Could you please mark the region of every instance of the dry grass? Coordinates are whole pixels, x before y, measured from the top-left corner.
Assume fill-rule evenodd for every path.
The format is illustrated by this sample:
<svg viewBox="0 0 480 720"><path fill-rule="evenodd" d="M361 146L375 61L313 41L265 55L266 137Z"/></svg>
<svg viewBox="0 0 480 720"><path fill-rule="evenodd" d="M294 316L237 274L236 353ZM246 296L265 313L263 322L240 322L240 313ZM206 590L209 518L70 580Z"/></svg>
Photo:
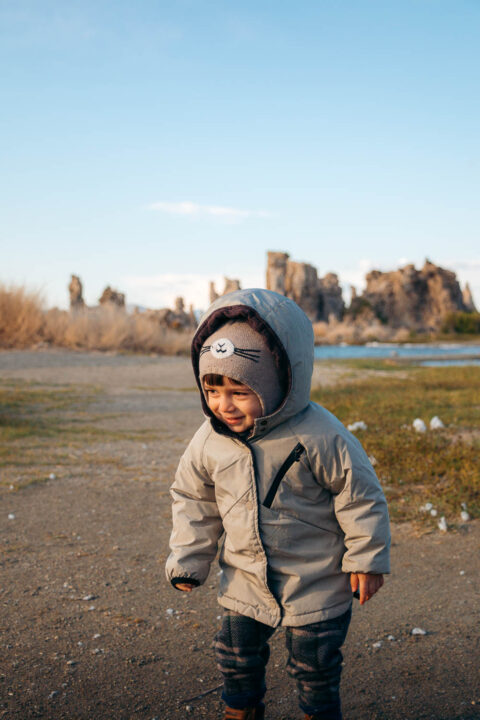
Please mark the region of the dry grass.
<svg viewBox="0 0 480 720"><path fill-rule="evenodd" d="M138 314L130 314L116 307L103 307L72 313L56 309L46 310L40 293L29 292L22 288L11 288L0 286L0 348L22 348L33 347L43 344L50 346L74 349L133 352L148 352L164 354L184 354L189 352L192 335L191 331L173 330L163 326L149 317Z"/></svg>
<svg viewBox="0 0 480 720"><path fill-rule="evenodd" d="M41 342L45 319L44 304L40 293L28 292L23 288L8 287L0 286L0 348L24 348Z"/></svg>
<svg viewBox="0 0 480 720"><path fill-rule="evenodd" d="M358 437L368 454L374 456L377 462L376 471L383 484L393 520L428 520L435 528L438 517L444 514L449 524L459 523L461 503L466 503L472 516L480 516L480 473L478 458L480 447L479 430L480 367L423 368L400 366L397 370L390 362L370 361L369 368L383 370L382 374L331 388L324 388L314 391L312 398L333 412L345 425L362 419L367 425L367 430L357 432ZM446 429L418 434L412 427L413 420L420 416L427 424L434 415L440 416ZM434 518L419 511L420 506L431 501L439 513ZM347 366L354 368L363 367L363 363L349 362Z"/></svg>

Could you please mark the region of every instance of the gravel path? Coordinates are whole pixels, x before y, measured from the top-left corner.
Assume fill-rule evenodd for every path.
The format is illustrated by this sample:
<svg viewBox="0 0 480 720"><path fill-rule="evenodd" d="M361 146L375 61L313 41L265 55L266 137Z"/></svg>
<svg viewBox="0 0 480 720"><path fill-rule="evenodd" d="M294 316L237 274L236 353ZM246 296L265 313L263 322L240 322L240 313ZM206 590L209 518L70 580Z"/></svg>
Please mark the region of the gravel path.
<svg viewBox="0 0 480 720"><path fill-rule="evenodd" d="M163 570L170 527L169 485L181 452L202 418L188 359L127 356L57 351L0 352L0 382L3 387L39 389L46 392L65 387L86 400L83 409L50 411L67 429L74 413L89 429L88 442L62 441L61 431L40 440L27 434L18 447L18 462L2 463L0 470L0 605L0 718L24 720L34 718L83 720L134 719L221 718L218 681L210 644L221 611L216 602L216 570L205 586L185 596L167 586ZM480 522L470 522L457 532L420 534L407 525L393 527L393 571L381 592L362 609L357 604L345 649L343 696L345 720L461 720L480 717L480 659L479 618ZM267 718L289 720L300 718L290 680L286 676L283 632L279 630L272 639ZM322 365L317 372L323 382L337 382L342 376L337 369ZM426 630L426 635L411 635L414 626ZM23 452L38 465L22 462Z"/></svg>

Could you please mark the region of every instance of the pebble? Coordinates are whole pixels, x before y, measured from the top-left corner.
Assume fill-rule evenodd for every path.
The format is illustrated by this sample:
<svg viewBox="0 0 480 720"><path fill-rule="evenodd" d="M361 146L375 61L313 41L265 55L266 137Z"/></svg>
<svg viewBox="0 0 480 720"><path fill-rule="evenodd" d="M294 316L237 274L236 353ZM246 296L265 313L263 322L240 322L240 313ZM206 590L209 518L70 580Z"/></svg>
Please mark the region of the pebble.
<svg viewBox="0 0 480 720"><path fill-rule="evenodd" d="M366 430L367 426L365 422L363 421L357 421L353 423L348 425L347 428L350 432L354 432L358 430Z"/></svg>
<svg viewBox="0 0 480 720"><path fill-rule="evenodd" d="M458 573L462 576L465 575L465 571L463 570L462 570Z"/></svg>
<svg viewBox="0 0 480 720"><path fill-rule="evenodd" d="M448 528L446 520L444 516L442 516L439 521L438 523L438 527L440 531L445 532L447 532Z"/></svg>
<svg viewBox="0 0 480 720"><path fill-rule="evenodd" d="M433 508L433 504L430 502L428 502L418 508L423 512L430 512Z"/></svg>
<svg viewBox="0 0 480 720"><path fill-rule="evenodd" d="M101 637L101 634L99 633L97 633L93 635L93 639L97 639Z"/></svg>
<svg viewBox="0 0 480 720"><path fill-rule="evenodd" d="M430 421L430 429L434 430L439 429L441 429L445 427L443 423L439 417L438 416L434 416Z"/></svg>
<svg viewBox="0 0 480 720"><path fill-rule="evenodd" d="M56 478L56 474L52 472L52 473L49 474L49 479L51 480L55 480Z"/></svg>
<svg viewBox="0 0 480 720"><path fill-rule="evenodd" d="M431 509L430 513L432 517L436 517L438 513L439 512L435 509Z"/></svg>
<svg viewBox="0 0 480 720"><path fill-rule="evenodd" d="M427 632L423 629L418 627L414 627L411 632L412 635L421 635L423 636L427 634Z"/></svg>
<svg viewBox="0 0 480 720"><path fill-rule="evenodd" d="M380 641L376 641L378 642L373 643L372 647L375 648L381 648L382 646L382 642Z"/></svg>
<svg viewBox="0 0 480 720"><path fill-rule="evenodd" d="M395 641L395 637L393 635L389 634L387 637L388 640L391 641Z"/></svg>
<svg viewBox="0 0 480 720"><path fill-rule="evenodd" d="M74 660L68 660L66 664L70 666L74 666L78 663Z"/></svg>
<svg viewBox="0 0 480 720"><path fill-rule="evenodd" d="M8 520L14 520L16 516L15 515L14 513L9 513L8 516Z"/></svg>
<svg viewBox="0 0 480 720"><path fill-rule="evenodd" d="M166 614L170 616L172 616L174 613L175 612L173 608L169 608L166 610Z"/></svg>
<svg viewBox="0 0 480 720"><path fill-rule="evenodd" d="M419 418L417 418L412 422L413 427L417 432L421 433L425 433L427 428L423 420Z"/></svg>
<svg viewBox="0 0 480 720"><path fill-rule="evenodd" d="M52 699L56 697L58 695L58 691L54 690L48 695L48 699Z"/></svg>
<svg viewBox="0 0 480 720"><path fill-rule="evenodd" d="M91 594L84 596L82 599L85 601L91 601L95 599L95 596L92 594Z"/></svg>
<svg viewBox="0 0 480 720"><path fill-rule="evenodd" d="M461 518L461 519L463 522L467 522L470 520L470 516L468 512L464 510L462 510L460 514Z"/></svg>

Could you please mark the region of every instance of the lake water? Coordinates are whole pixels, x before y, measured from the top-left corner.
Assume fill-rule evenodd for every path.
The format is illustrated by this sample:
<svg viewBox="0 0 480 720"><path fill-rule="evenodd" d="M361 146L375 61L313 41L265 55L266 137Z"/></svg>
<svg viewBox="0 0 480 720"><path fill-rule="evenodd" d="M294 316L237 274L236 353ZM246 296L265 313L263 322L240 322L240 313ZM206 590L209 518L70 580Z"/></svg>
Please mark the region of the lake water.
<svg viewBox="0 0 480 720"><path fill-rule="evenodd" d="M419 364L427 366L462 365L480 365L480 345L451 343L425 344L410 344L370 343L365 345L328 345L315 347L315 358L324 360L341 359L371 358L375 359L390 358L403 358L418 361Z"/></svg>

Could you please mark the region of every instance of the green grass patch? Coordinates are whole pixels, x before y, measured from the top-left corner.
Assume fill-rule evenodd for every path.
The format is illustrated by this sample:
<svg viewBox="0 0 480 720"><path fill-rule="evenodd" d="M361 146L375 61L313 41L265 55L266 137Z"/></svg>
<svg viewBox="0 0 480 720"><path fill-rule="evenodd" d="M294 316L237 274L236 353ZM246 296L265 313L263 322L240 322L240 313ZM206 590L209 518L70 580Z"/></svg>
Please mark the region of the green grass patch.
<svg viewBox="0 0 480 720"><path fill-rule="evenodd" d="M398 373L384 373L331 388L324 388L314 391L311 398L334 413L345 425L362 419L367 425L367 430L356 433L368 454L375 457L377 464L375 468L385 490L393 520L418 520L427 516L419 511L419 507L428 501L434 504L439 516L445 515L448 523L460 523L461 503L466 502L471 516L480 516L480 469L478 461L480 446L480 367L419 368L402 365ZM430 419L438 415L446 426L445 430L416 433L411 424L416 417L422 418L428 426ZM390 370L391 365L375 360L375 366L369 365L368 370ZM366 369L363 361L350 363L353 369ZM439 520L428 517L432 524Z"/></svg>

